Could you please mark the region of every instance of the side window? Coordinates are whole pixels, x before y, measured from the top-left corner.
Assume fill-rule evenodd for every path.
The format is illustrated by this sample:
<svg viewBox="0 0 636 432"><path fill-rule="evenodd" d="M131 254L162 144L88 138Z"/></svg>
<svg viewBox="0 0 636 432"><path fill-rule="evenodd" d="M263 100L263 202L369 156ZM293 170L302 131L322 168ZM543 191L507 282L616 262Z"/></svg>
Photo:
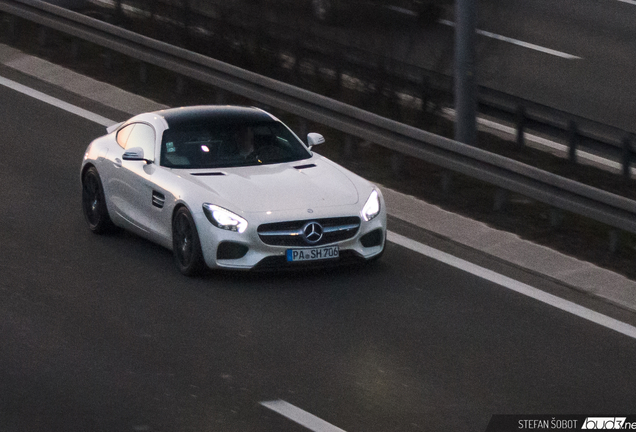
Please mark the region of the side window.
<svg viewBox="0 0 636 432"><path fill-rule="evenodd" d="M119 130L119 131L116 136L117 143L123 148L126 148L126 143L129 136L132 130L135 125L131 124Z"/></svg>
<svg viewBox="0 0 636 432"><path fill-rule="evenodd" d="M125 149L131 149L129 148L139 147L143 149L145 159L154 160L155 156L155 134L154 130L151 126L137 122L132 130L127 140Z"/></svg>

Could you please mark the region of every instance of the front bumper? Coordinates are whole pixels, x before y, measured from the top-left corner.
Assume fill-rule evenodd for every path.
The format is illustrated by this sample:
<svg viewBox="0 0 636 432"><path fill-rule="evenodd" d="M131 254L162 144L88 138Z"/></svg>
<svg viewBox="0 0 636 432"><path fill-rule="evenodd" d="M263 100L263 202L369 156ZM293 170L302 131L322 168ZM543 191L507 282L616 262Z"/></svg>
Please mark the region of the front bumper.
<svg viewBox="0 0 636 432"><path fill-rule="evenodd" d="M338 245L340 258L300 262L288 262L286 258L287 249L311 249L316 246L278 246L265 244L258 235L257 229L259 224L251 222L246 231L242 233L219 229L211 224L202 212L193 215L198 229L203 254L206 265L213 269L217 268L247 270L255 269L302 268L340 264L347 264L351 262L369 260L381 254L385 246L386 228L386 214L383 209L380 214L370 221L361 221L360 227L354 236L346 240L319 245L321 246ZM222 243L224 250L230 249L240 251L234 255L241 257L229 259L221 259L228 255L225 251L219 254L219 247ZM324 217L331 217L335 215L318 215L317 219ZM241 251L247 248L247 252L242 255ZM288 215L286 220L295 220ZM377 240L369 242L369 238ZM233 248L227 248L229 243Z"/></svg>

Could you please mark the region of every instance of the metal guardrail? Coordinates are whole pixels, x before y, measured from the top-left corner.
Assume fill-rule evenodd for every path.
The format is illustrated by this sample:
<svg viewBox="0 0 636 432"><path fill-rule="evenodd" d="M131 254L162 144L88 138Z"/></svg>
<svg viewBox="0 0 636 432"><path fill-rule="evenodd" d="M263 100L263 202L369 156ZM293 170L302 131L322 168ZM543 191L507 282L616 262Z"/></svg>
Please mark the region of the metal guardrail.
<svg viewBox="0 0 636 432"><path fill-rule="evenodd" d="M328 125L343 132L442 167L526 196L554 207L581 215L629 232L636 233L636 201L632 200L540 170L534 167L403 124L328 98L239 68L120 28L83 15L35 0L0 0L0 11L25 19L190 78L215 86L258 102L290 112L309 120Z"/></svg>

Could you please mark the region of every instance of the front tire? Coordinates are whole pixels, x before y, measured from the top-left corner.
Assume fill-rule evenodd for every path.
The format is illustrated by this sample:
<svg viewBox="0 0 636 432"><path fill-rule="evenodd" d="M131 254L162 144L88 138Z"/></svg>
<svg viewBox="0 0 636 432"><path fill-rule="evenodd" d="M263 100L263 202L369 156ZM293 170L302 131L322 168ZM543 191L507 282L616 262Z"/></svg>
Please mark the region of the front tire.
<svg viewBox="0 0 636 432"><path fill-rule="evenodd" d="M100 177L95 167L90 167L85 173L82 179L82 205L83 213L90 230L96 234L101 234L112 231L115 227L110 218L107 209L106 202Z"/></svg>
<svg viewBox="0 0 636 432"><path fill-rule="evenodd" d="M182 207L177 210L173 219L172 229L173 251L174 260L177 267L181 273L187 276L194 276L200 274L204 267L204 261L199 238L195 223L189 211L186 207Z"/></svg>

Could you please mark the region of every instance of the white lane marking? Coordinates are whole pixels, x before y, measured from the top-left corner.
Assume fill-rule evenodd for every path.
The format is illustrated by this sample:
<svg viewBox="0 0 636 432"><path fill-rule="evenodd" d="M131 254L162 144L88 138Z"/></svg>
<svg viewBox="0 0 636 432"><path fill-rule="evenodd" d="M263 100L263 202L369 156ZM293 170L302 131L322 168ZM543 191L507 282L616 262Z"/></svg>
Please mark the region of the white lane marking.
<svg viewBox="0 0 636 432"><path fill-rule="evenodd" d="M273 401L268 401L260 402L260 404L307 428L308 429L315 432L345 432L344 430L337 427L283 400L275 400Z"/></svg>
<svg viewBox="0 0 636 432"><path fill-rule="evenodd" d="M115 121L106 118L48 95L3 77L0 77L0 85L7 87L24 94L32 97L49 104L104 126L109 126L115 123Z"/></svg>
<svg viewBox="0 0 636 432"><path fill-rule="evenodd" d="M574 60L581 59L581 57L575 56L570 54L545 47L530 43L482 30L477 29L476 32L477 34L503 41L523 47L567 59ZM444 25L454 27L455 23L448 20L440 19L438 22Z"/></svg>
<svg viewBox="0 0 636 432"><path fill-rule="evenodd" d="M618 1L632 5L635 5L636 7L636 0L618 0Z"/></svg>
<svg viewBox="0 0 636 432"><path fill-rule="evenodd" d="M414 16L412 17L416 17L419 15L415 12L413 11L412 10L397 6L386 6L386 9L390 10L407 15Z"/></svg>
<svg viewBox="0 0 636 432"><path fill-rule="evenodd" d="M575 315L582 318L618 332L632 338L636 339L636 328L630 325L569 301L545 292L533 287L449 254L430 247L394 232L388 231L387 236L388 241L399 245L418 253L449 265L534 299Z"/></svg>
<svg viewBox="0 0 636 432"><path fill-rule="evenodd" d="M636 328L596 312L532 287L443 252L439 251L396 233L388 231L388 240L419 253L463 270L520 293L611 329L636 339ZM95 122L104 126L112 125L116 122L42 93L0 76L0 84L8 87ZM264 402L273 406L294 406L283 401L278 405L274 402ZM341 431L337 428L332 431ZM265 404L270 409L275 409ZM296 410L303 411L295 407Z"/></svg>

